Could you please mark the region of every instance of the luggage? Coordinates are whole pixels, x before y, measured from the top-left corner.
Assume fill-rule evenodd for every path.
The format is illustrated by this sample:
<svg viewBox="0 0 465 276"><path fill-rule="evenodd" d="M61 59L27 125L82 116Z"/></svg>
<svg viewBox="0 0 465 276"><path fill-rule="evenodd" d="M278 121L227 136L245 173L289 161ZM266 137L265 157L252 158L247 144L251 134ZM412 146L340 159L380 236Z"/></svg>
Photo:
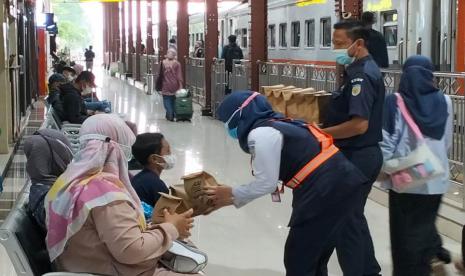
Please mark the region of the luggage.
<svg viewBox="0 0 465 276"><path fill-rule="evenodd" d="M175 112L177 121L189 121L192 119L193 113L193 108L192 97L189 92L188 96L184 97L176 97L175 102Z"/></svg>

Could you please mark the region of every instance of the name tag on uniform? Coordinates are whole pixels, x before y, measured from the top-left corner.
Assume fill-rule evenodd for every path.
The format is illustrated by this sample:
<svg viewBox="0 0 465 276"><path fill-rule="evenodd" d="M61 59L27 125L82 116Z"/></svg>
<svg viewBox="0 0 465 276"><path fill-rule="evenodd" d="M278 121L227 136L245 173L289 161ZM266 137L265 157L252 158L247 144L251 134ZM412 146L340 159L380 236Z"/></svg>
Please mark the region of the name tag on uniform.
<svg viewBox="0 0 465 276"><path fill-rule="evenodd" d="M281 202L281 199L279 190L277 187L277 190L271 194L272 202Z"/></svg>
<svg viewBox="0 0 465 276"><path fill-rule="evenodd" d="M284 187L281 181L280 181L277 188L276 189L273 193L271 193L272 202L281 202L281 199L280 194L284 193ZM279 187L281 184L281 190Z"/></svg>

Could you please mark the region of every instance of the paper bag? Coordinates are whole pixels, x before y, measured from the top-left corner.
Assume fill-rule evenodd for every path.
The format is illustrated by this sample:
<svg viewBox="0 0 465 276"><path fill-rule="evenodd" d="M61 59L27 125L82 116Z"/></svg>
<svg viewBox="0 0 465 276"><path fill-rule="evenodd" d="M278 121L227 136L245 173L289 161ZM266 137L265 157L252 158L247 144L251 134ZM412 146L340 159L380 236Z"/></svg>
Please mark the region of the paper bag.
<svg viewBox="0 0 465 276"><path fill-rule="evenodd" d="M273 108L273 110L279 113L285 114L286 112L286 103L283 96L283 93L285 93L289 91L297 89L293 86L289 86L278 90L273 90L273 97L271 97L271 102L270 102Z"/></svg>
<svg viewBox="0 0 465 276"><path fill-rule="evenodd" d="M192 205L190 201L189 197L186 192L183 184L176 184L178 185L173 185L169 187L171 195L182 199L182 203L178 208L179 211L181 212L185 212L192 208ZM195 215L196 214L192 215L195 216Z"/></svg>
<svg viewBox="0 0 465 276"><path fill-rule="evenodd" d="M165 193L160 193L161 197L159 199L156 203L154 208L152 218L152 222L156 224L163 223L164 221L164 215L163 210L167 208L170 213L174 212L179 214L183 210L178 210L182 203L182 199Z"/></svg>
<svg viewBox="0 0 465 276"><path fill-rule="evenodd" d="M262 94L266 95L273 91L273 90L280 89L284 88L285 86L281 84L277 85L269 86L264 86L260 87L262 88Z"/></svg>
<svg viewBox="0 0 465 276"><path fill-rule="evenodd" d="M283 92L283 96L285 101L286 101L286 116L295 119L299 119L304 120L304 117L299 112L299 105L302 105L303 103L304 98L303 94L306 93L310 93L314 92L314 88L305 88L307 89L290 90L292 91Z"/></svg>
<svg viewBox="0 0 465 276"><path fill-rule="evenodd" d="M213 202L207 198L207 196L203 193L204 188L210 187L219 186L219 185L213 176L205 172L200 172L198 173L191 174L183 177L185 191L189 199L190 204L194 210L194 215L204 214L209 208L213 207Z"/></svg>

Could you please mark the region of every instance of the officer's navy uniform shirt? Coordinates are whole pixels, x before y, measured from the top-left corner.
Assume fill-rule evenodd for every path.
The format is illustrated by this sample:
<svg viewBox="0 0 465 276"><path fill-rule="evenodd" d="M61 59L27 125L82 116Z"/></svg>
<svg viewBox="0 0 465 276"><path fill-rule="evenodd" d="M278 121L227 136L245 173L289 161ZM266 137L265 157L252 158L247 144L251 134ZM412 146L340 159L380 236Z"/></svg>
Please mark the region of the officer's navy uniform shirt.
<svg viewBox="0 0 465 276"><path fill-rule="evenodd" d="M382 75L377 65L371 56L368 56L355 61L347 67L345 71L343 84L338 90L333 92L331 102L328 109L328 113L325 122L325 127L335 126L348 121L354 116L363 118L369 121L368 129L366 133L345 139L339 139L334 142L341 150L348 149L354 149L372 146L378 146L378 142L382 141L382 124L383 106L385 94L385 89Z"/></svg>
<svg viewBox="0 0 465 276"><path fill-rule="evenodd" d="M144 169L132 178L131 182L135 190L141 201L142 201L152 206L154 206L160 197L159 192L170 193L166 185L160 178L157 174L147 169Z"/></svg>

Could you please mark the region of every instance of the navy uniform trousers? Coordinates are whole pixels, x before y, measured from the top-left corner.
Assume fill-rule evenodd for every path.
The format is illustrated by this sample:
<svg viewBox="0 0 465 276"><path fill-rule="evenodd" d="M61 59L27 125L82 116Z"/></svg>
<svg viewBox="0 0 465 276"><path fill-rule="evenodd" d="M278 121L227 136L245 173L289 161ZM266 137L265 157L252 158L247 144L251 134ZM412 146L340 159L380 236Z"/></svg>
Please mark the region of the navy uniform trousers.
<svg viewBox="0 0 465 276"><path fill-rule="evenodd" d="M374 146L352 151L348 150L343 150L344 155L357 167L364 173L368 180L362 187L359 197L359 201L356 208L349 218L342 231L337 243L336 248L338 259L345 276L367 276L380 275L381 269L375 257L374 247L367 222L364 213L365 205L373 184L378 176L383 162L382 152L378 146Z"/></svg>

